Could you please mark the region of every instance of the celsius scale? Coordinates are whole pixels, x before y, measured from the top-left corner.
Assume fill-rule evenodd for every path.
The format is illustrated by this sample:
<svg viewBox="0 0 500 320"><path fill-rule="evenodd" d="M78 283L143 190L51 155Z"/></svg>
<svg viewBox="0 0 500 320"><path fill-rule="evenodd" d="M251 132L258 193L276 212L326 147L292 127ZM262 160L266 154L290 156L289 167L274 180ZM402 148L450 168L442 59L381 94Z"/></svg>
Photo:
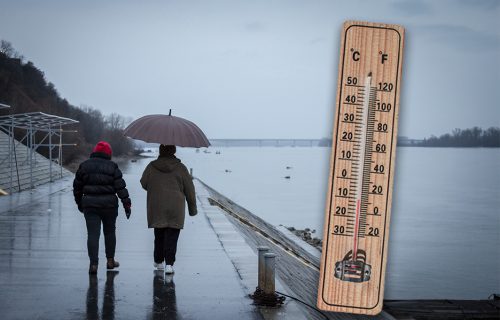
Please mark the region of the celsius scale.
<svg viewBox="0 0 500 320"><path fill-rule="evenodd" d="M328 189L317 305L321 310L372 315L377 314L382 310L393 184L401 79L404 30L401 26L366 22L349 21L344 23L342 31L336 106Z"/></svg>

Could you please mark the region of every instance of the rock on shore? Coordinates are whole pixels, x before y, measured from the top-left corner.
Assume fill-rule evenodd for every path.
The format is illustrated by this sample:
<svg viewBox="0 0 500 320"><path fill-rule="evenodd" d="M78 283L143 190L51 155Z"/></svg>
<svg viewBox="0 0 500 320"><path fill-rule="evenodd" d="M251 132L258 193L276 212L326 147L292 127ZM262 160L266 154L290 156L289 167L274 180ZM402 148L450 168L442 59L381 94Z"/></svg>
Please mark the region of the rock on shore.
<svg viewBox="0 0 500 320"><path fill-rule="evenodd" d="M304 241L320 250L321 252L322 246L322 241L320 238L314 237L313 236L316 232L316 230L312 230L308 228L303 229L296 229L293 227L286 227L286 228Z"/></svg>

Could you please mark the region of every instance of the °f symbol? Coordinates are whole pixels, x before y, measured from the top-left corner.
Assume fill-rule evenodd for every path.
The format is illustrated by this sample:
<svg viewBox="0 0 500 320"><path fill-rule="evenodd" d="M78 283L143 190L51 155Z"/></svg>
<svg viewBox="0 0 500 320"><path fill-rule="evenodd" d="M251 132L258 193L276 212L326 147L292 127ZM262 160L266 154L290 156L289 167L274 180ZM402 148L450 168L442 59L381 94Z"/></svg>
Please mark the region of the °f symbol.
<svg viewBox="0 0 500 320"><path fill-rule="evenodd" d="M381 51L379 51L379 53L381 56L381 63L384 64L384 62L388 60L388 54L384 53Z"/></svg>

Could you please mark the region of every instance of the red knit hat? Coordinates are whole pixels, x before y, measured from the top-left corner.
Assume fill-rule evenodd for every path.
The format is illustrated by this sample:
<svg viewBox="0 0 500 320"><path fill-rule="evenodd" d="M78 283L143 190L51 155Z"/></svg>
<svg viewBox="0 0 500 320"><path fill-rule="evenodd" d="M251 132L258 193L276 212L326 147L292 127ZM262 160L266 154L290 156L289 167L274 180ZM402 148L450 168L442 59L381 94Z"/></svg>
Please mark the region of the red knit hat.
<svg viewBox="0 0 500 320"><path fill-rule="evenodd" d="M110 156L111 158L112 153L112 149L109 143L108 143L104 141L101 141L97 143L93 150L93 152L97 152L106 154Z"/></svg>

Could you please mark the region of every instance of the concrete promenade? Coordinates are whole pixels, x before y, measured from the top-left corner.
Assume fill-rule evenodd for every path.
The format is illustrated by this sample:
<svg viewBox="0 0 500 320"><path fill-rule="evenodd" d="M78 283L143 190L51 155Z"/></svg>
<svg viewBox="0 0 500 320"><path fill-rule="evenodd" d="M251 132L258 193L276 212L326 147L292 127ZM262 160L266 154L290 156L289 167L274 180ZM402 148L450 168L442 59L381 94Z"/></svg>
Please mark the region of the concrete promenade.
<svg viewBox="0 0 500 320"><path fill-rule="evenodd" d="M209 224L201 205L198 216L186 217L185 228L180 235L175 276L164 278L163 272L155 273L152 268L153 232L147 228L145 210L145 192L139 187L139 175L125 175L133 203L131 220L127 220L121 207L117 223L117 246L116 259L122 264L118 272L107 272L105 268L104 243L101 235L99 272L97 276L88 276L88 260L86 248L86 232L84 216L76 209L71 190L72 177L40 187L33 192L24 192L0 198L0 319L262 319L261 313L247 296L248 290L244 288L240 278L217 236Z"/></svg>
<svg viewBox="0 0 500 320"><path fill-rule="evenodd" d="M125 174L133 203L132 219L127 220L121 208L117 222L117 247L116 258L122 263L119 272L107 272L105 266L103 237L100 246L100 268L97 276L89 276L86 246L86 230L84 217L75 207L71 190L72 176L33 190L0 197L0 319L235 319L239 320L254 319L275 320L324 319L321 314L290 299L279 309L255 307L248 295L254 290L257 280L257 259L253 247L264 244L272 247L271 243L251 242L259 237L245 229L219 207L211 204L208 197L221 199L196 179L199 215L192 217L187 216L185 227L180 236L174 276L167 276L152 269L153 231L146 228L145 193L139 186L138 174ZM385 301L384 313L377 318L406 319L428 317L441 319L476 318L486 319L498 318L498 299L479 301L423 300L413 301ZM281 254L280 248L273 248L280 258L277 268L276 289L313 304L314 288L310 290L302 279L314 278L312 286L316 283L315 276L305 277L301 268L297 274L288 274L295 270L293 257ZM328 313L328 319L360 319L368 317Z"/></svg>

